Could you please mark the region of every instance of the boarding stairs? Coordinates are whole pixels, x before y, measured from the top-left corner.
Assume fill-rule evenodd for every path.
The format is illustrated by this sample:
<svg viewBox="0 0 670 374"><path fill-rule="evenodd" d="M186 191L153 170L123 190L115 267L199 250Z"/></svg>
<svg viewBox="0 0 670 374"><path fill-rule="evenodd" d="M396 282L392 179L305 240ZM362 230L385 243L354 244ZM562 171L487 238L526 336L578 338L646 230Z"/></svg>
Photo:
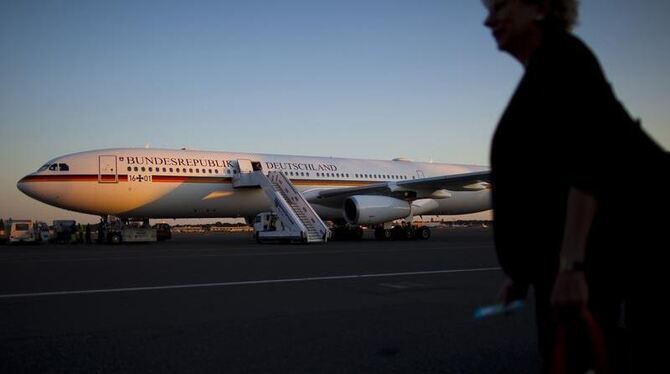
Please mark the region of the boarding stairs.
<svg viewBox="0 0 670 374"><path fill-rule="evenodd" d="M283 227L282 232L273 233L275 237L286 233L286 238L298 238L307 243L326 243L331 234L328 228L311 206L283 172L275 171L270 171L266 176L261 170L238 173L233 179L233 188L261 187L272 203L273 211L281 222Z"/></svg>

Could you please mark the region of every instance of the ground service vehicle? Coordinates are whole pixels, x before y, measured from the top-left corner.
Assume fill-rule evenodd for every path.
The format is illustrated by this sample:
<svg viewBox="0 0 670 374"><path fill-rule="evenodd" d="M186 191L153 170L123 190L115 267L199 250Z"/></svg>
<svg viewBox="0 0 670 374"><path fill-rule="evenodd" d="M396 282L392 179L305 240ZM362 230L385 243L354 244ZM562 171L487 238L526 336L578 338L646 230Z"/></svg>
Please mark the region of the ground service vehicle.
<svg viewBox="0 0 670 374"><path fill-rule="evenodd" d="M160 241L171 239L171 229L169 224L165 223L158 223L153 226L154 229L156 229L157 240Z"/></svg>
<svg viewBox="0 0 670 374"><path fill-rule="evenodd" d="M106 234L107 242L113 244L118 244L122 242L157 242L157 229L150 227L147 220L143 220L140 222L127 220L123 221L117 219L110 227Z"/></svg>
<svg viewBox="0 0 670 374"><path fill-rule="evenodd" d="M13 220L10 225L9 243L33 243L37 241L37 236L35 230L34 223L30 220Z"/></svg>
<svg viewBox="0 0 670 374"><path fill-rule="evenodd" d="M255 217L254 224L254 236L259 243L274 241L285 242L293 242L300 243L305 241L305 238L301 235L300 231L287 229L282 223L277 214L270 212L262 212Z"/></svg>

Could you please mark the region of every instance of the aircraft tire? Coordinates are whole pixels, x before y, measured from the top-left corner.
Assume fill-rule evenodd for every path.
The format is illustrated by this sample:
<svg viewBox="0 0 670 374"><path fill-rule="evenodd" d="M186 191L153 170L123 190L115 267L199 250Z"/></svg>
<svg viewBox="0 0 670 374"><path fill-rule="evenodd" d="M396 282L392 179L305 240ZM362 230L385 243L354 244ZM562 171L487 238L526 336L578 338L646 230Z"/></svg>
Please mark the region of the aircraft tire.
<svg viewBox="0 0 670 374"><path fill-rule="evenodd" d="M122 238L120 234L118 233L112 233L109 240L111 244L119 244L122 242Z"/></svg>
<svg viewBox="0 0 670 374"><path fill-rule="evenodd" d="M382 241L389 240L393 240L394 238L392 230L385 229L381 228L377 228L376 230L375 228L375 239L378 240Z"/></svg>
<svg viewBox="0 0 670 374"><path fill-rule="evenodd" d="M364 235L364 230L361 228L359 227L355 229L354 228L353 235L354 240L362 240L362 239Z"/></svg>
<svg viewBox="0 0 670 374"><path fill-rule="evenodd" d="M423 240L428 240L431 236L431 232L430 228L426 227L421 227L418 231L418 239Z"/></svg>

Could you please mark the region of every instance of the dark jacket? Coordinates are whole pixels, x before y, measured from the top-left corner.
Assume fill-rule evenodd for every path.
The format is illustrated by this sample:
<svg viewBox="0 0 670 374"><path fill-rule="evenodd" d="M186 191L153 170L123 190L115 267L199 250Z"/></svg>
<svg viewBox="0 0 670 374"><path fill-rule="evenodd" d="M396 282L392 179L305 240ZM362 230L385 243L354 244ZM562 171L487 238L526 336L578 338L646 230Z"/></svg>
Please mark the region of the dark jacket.
<svg viewBox="0 0 670 374"><path fill-rule="evenodd" d="M494 213L494 236L498 257L505 272L516 281L530 283L554 279L563 235L568 192L574 186L596 197L598 206L587 249L587 262L605 264L607 269L619 269L622 255L611 251L610 244L621 244L621 240L633 240L630 234L627 239L617 235L617 225L628 225L622 221L634 215L644 216L654 202L643 185L650 181L665 183L669 169L668 154L652 140L629 115L617 99L593 53L578 39L569 33L553 32L546 35L543 44L532 56L522 79L498 124L491 145L492 196ZM661 204L668 208L667 197Z"/></svg>

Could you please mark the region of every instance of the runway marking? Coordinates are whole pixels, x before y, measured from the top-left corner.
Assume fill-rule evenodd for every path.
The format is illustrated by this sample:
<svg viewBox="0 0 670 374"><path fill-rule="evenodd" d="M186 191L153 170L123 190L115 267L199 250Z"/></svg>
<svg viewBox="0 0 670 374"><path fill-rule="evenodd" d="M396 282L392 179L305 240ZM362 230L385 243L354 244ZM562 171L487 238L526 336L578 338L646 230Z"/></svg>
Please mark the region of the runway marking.
<svg viewBox="0 0 670 374"><path fill-rule="evenodd" d="M491 267L489 268L461 269L426 271L370 274L362 274L331 276L280 279L247 281L241 281L214 283L192 284L160 286L101 289L60 291L10 294L0 294L0 299L21 298L49 296L77 295L86 294L94 294L109 293L130 292L151 291L177 289L195 288L216 287L242 286L268 284L293 283L318 281L356 279L422 275L447 274L473 272L498 271L501 267Z"/></svg>
<svg viewBox="0 0 670 374"><path fill-rule="evenodd" d="M151 256L145 256L143 252L140 256L128 256L108 257L118 253L111 251L97 253L101 257L67 258L58 257L50 258L35 258L36 254L14 254L4 257L0 255L0 264L17 263L58 263L65 262L69 263L80 262L86 262L140 260L149 260L192 258L215 257L250 257L273 256L309 255L340 254L373 254L381 252L407 252L430 251L434 250L443 251L485 249L492 249L492 245L484 245L462 246L451 248L435 248L431 247L425 248L394 248L350 250L349 249L339 250L325 250L274 252L244 253L200 253L186 254L182 253L168 254L159 254Z"/></svg>

